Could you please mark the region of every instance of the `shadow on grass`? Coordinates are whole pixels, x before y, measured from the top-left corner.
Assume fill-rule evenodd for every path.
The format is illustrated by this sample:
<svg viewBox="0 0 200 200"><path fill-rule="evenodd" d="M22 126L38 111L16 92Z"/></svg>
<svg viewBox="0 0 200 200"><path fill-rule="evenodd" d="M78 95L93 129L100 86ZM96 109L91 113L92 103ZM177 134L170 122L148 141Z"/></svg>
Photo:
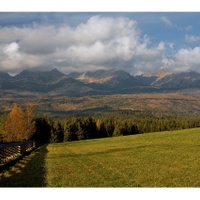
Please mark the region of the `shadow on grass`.
<svg viewBox="0 0 200 200"><path fill-rule="evenodd" d="M8 170L4 171L0 178L0 187L46 187L46 178L45 159L48 152L47 147L47 145L43 145L37 149L29 155L26 156Z"/></svg>
<svg viewBox="0 0 200 200"><path fill-rule="evenodd" d="M137 149L141 149L145 148L143 149L150 147L157 147L154 145L141 145L143 146L132 147L122 148L118 148L110 149L102 151L96 152L80 153L73 153L63 154L61 157L60 155L59 158L64 157L70 157L85 156L90 156L101 155L113 153L118 153L122 152L129 151ZM57 158L58 157L56 154L55 158ZM50 157L53 158L53 156Z"/></svg>

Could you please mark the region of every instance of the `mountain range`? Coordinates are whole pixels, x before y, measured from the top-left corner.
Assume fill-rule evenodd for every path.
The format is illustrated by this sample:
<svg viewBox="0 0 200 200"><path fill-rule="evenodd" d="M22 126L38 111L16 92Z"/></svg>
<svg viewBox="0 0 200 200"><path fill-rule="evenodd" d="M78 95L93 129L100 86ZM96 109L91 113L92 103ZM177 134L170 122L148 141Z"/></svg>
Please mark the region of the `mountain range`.
<svg viewBox="0 0 200 200"><path fill-rule="evenodd" d="M196 89L200 89L200 74L194 71L190 72L186 72L174 73L161 71L157 73L149 74L150 75L145 74L134 76L122 70L103 70L91 71L80 73L73 72L67 75L62 73L56 69L52 69L54 70L44 72L23 70L20 74L13 77L8 74L9 73L0 72L0 91L8 91L13 90L18 92L25 91L41 93L55 95L78 96L90 95L117 94L127 94L136 93L153 92L172 91L195 88Z"/></svg>

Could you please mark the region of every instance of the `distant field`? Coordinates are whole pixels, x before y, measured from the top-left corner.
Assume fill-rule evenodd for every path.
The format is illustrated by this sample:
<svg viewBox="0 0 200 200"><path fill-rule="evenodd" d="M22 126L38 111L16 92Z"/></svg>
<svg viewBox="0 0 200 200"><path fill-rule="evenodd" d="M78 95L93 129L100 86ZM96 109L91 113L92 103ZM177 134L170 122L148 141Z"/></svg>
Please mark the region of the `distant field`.
<svg viewBox="0 0 200 200"><path fill-rule="evenodd" d="M0 186L41 187L200 187L200 129L189 129L179 131L163 132L121 137L81 141L77 142L44 145L39 149L23 160L9 171L5 172L0 182Z"/></svg>
<svg viewBox="0 0 200 200"><path fill-rule="evenodd" d="M144 112L148 111L153 112L161 112L175 115L196 116L200 116L200 90L191 91L180 92L174 93L156 93L134 94L105 95L89 96L80 97L52 96L53 97L46 96L46 97L39 94L32 96L28 93L24 93L20 95L17 93L15 94L5 95L0 98L0 107L2 112L10 111L14 103L16 103L21 106L24 106L28 102L33 102L36 106L36 112L44 114L50 114L54 116L78 115L100 114L110 112L126 111L137 112Z"/></svg>

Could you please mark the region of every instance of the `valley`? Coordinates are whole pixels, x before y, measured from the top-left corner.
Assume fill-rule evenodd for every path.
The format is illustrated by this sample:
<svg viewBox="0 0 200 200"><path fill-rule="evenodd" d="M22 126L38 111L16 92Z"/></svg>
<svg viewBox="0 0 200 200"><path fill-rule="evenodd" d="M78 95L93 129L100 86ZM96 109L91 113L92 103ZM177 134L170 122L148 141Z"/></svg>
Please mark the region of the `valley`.
<svg viewBox="0 0 200 200"><path fill-rule="evenodd" d="M188 91L172 93L154 93L132 94L99 95L77 97L57 96L53 96L43 95L36 93L13 93L13 92L0 97L0 105L1 113L8 112L10 111L15 103L22 107L28 102L34 104L36 107L36 113L45 114L50 115L56 117L65 117L69 115L98 115L114 113L126 112L130 114L137 114L141 113L150 112L156 113L164 115L189 116L200 116L200 90Z"/></svg>

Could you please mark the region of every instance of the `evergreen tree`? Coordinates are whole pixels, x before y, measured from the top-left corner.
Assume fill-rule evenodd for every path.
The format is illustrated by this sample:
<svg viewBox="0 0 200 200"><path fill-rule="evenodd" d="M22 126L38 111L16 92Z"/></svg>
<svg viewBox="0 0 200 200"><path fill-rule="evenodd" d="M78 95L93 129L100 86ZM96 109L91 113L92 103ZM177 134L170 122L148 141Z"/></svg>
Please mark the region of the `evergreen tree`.
<svg viewBox="0 0 200 200"><path fill-rule="evenodd" d="M116 125L114 129L113 135L111 136L115 137L118 136L122 136L123 134L123 130L122 126L118 125Z"/></svg>
<svg viewBox="0 0 200 200"><path fill-rule="evenodd" d="M55 121L53 121L49 124L51 129L51 135L50 142L54 143L63 142L64 136L64 132L63 127L62 127L60 122L57 120Z"/></svg>
<svg viewBox="0 0 200 200"><path fill-rule="evenodd" d="M64 136L63 140L66 141L70 141L77 140L77 138L76 133L78 129L77 130L76 119L75 117L68 117L66 118L62 121L62 125L64 133Z"/></svg>
<svg viewBox="0 0 200 200"><path fill-rule="evenodd" d="M31 139L35 140L39 143L46 143L50 142L51 136L51 127L49 123L49 119L47 117L43 117L39 116L35 118L35 128L36 126L35 132L32 136Z"/></svg>

